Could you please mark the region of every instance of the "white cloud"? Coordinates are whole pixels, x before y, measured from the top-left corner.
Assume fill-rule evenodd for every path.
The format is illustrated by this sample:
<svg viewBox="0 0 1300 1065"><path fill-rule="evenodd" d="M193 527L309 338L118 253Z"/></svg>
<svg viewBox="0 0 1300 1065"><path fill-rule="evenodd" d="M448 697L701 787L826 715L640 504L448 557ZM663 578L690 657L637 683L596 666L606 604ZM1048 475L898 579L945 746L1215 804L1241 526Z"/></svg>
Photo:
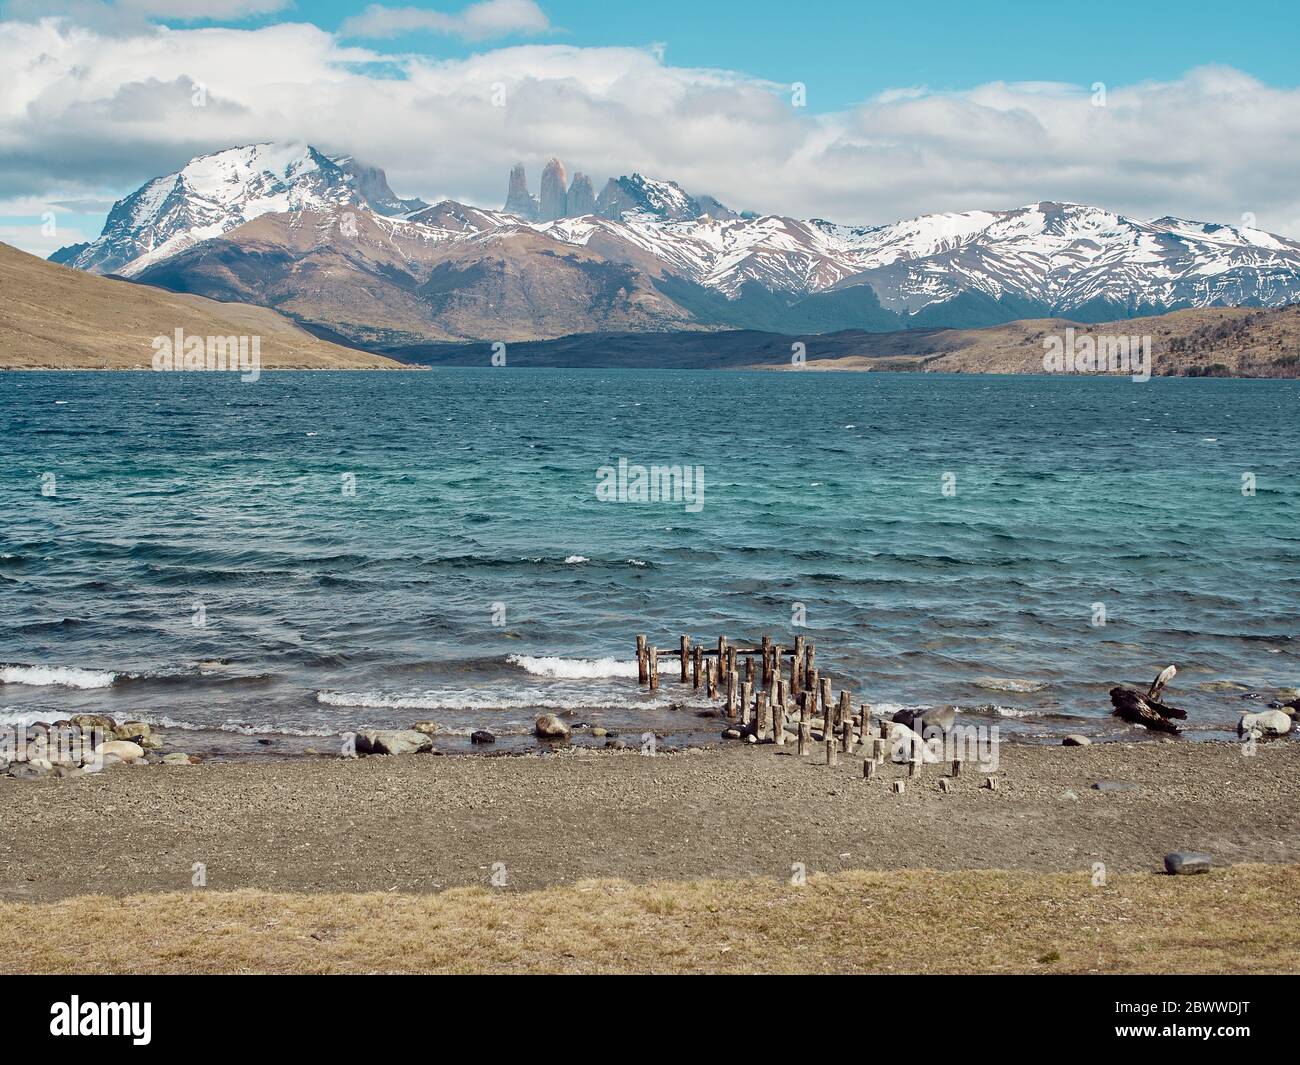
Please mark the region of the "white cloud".
<svg viewBox="0 0 1300 1065"><path fill-rule="evenodd" d="M423 31L453 35L470 40L480 40L514 34L530 35L544 32L550 29L549 19L534 0L481 0L454 14L413 7L394 7L372 4L360 15L346 19L340 29L342 36L376 39L391 38L407 33Z"/></svg>
<svg viewBox="0 0 1300 1065"><path fill-rule="evenodd" d="M399 195L450 196L491 207L502 204L509 165L523 159L536 193L541 165L553 153L597 180L638 169L743 208L869 224L932 211L1004 208L1042 199L1086 201L1143 218L1167 214L1232 223L1251 211L1260 228L1300 237L1300 90L1268 87L1235 70L1201 67L1172 82L1108 86L1105 107L1094 107L1089 87L995 83L947 94L913 87L880 95L848 111L819 115L790 105L789 86L775 86L732 71L673 67L649 49L533 45L492 50L451 61L358 47L309 24L281 24L258 29L156 29L109 36L58 20L0 25L0 197L92 197L123 193L205 151L258 140L301 139L384 166ZM192 106L195 84L206 88L206 106ZM492 105L498 88L504 88L505 107Z"/></svg>

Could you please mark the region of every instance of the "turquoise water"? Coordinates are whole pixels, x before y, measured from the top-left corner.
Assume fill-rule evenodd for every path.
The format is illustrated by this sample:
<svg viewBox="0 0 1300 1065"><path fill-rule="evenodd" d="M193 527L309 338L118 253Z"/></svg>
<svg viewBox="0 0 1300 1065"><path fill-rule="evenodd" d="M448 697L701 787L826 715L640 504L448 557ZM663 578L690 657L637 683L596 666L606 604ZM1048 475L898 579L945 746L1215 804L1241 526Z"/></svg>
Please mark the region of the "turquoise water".
<svg viewBox="0 0 1300 1065"><path fill-rule="evenodd" d="M717 734L698 698L672 681L653 699L635 686L634 634L674 648L680 633L748 641L767 631L789 644L797 631L817 643L819 664L860 699L885 707L949 703L1020 738L1050 738L1064 730L1126 735L1108 716L1107 688L1120 681L1147 682L1167 662L1180 666L1170 699L1188 708L1193 734L1212 735L1299 681L1296 610L1300 549L1296 381L1156 380L867 374L492 369L389 373L268 373L252 385L218 374L11 373L0 375L0 713L27 722L94 710L210 731L234 749L265 733L283 749L354 728L436 720L458 737L484 727L521 746L540 708L577 707L573 718L628 733L655 728L683 741ZM704 506L598 500L597 470L619 462L703 466ZM1255 495L1242 495L1244 473L1255 475Z"/></svg>

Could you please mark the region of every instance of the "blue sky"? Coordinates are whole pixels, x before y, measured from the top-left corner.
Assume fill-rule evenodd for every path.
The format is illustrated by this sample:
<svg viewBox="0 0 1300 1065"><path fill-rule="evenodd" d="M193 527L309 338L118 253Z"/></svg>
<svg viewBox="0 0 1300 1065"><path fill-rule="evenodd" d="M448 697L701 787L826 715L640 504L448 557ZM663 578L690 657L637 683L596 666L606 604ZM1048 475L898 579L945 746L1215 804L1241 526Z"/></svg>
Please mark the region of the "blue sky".
<svg viewBox="0 0 1300 1065"><path fill-rule="evenodd" d="M1044 199L1090 203L1144 219L1167 215L1257 227L1300 238L1300 33L1293 0L1243 0L1235 4L1090 0L1081 4L921 2L883 4L842 0L661 0L655 4L580 0L462 0L373 6L359 0L0 0L0 239L40 254L97 235L110 203L197 155L255 141L301 140L384 167L397 193L500 207L510 164L524 162L534 182L552 154L596 181L637 170L748 210L872 225L932 212L1005 209ZM488 103L494 85L509 85L508 107ZM788 87L806 84L806 107L795 106ZM190 106L196 85L203 85L209 106ZM176 18L200 7L222 19ZM1098 81L1107 87L1100 107L1090 87ZM57 233L43 231L41 219L57 218Z"/></svg>
<svg viewBox="0 0 1300 1065"><path fill-rule="evenodd" d="M1199 0L1089 0L1079 3L1014 0L990 3L937 0L881 3L870 0L656 0L652 3L539 0L555 31L534 36L508 35L491 40L491 45L536 41L596 46L665 45L667 61L676 65L732 69L773 81L807 83L810 110L839 110L887 89L923 85L935 89L962 89L992 81L1041 81L1122 84L1135 78L1167 80L1204 64L1226 64L1275 86L1300 85L1300 9L1294 0L1245 0L1229 4ZM295 5L243 24L306 20L332 31L369 5L351 0L323 0ZM386 47L443 57L465 56L490 45L433 33L409 33L387 40ZM457 2L403 4L448 13L464 5Z"/></svg>

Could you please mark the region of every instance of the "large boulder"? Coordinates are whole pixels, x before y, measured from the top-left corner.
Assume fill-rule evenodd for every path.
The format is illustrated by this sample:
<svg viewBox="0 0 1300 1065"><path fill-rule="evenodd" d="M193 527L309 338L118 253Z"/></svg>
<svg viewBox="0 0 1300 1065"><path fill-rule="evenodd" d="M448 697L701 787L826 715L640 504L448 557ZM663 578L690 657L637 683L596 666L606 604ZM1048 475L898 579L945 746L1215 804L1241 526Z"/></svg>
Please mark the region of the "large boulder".
<svg viewBox="0 0 1300 1065"><path fill-rule="evenodd" d="M1274 709L1251 713L1243 713L1238 723L1238 734L1243 737L1250 736L1258 738L1282 736L1291 730L1292 718L1282 711Z"/></svg>
<svg viewBox="0 0 1300 1065"><path fill-rule="evenodd" d="M126 763L134 763L144 760L144 750L140 745L134 742L125 740L111 740L99 744L95 749L95 756L100 757L109 756Z"/></svg>
<svg viewBox="0 0 1300 1065"><path fill-rule="evenodd" d="M956 718L956 707L949 705L941 707L917 708L907 708L897 711L893 716L892 720L922 735L929 729L935 729L944 734L955 726Z"/></svg>
<svg viewBox="0 0 1300 1065"><path fill-rule="evenodd" d="M413 729L408 730L372 730L356 733L356 748L359 753L366 754L397 755L419 753L432 750L433 742L429 736Z"/></svg>
<svg viewBox="0 0 1300 1065"><path fill-rule="evenodd" d="M920 761L927 763L938 763L942 758L941 751L936 749L942 746L939 741L929 745L917 732L905 725L897 722L887 724L888 733L885 739L889 746L891 761L901 763Z"/></svg>
<svg viewBox="0 0 1300 1065"><path fill-rule="evenodd" d="M535 733L539 738L558 739L568 738L572 730L554 714L547 713L538 716L535 721Z"/></svg>

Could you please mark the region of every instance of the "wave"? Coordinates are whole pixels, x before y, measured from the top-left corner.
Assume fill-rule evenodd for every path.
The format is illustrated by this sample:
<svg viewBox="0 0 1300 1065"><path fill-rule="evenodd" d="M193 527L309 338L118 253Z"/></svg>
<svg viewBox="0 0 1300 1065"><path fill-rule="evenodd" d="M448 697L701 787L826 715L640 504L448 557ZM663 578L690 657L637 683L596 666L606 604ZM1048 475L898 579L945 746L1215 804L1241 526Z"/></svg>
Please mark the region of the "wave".
<svg viewBox="0 0 1300 1065"><path fill-rule="evenodd" d="M15 665L0 665L0 684L9 684L35 686L54 686L81 689L97 689L112 686L118 675L112 672L72 667Z"/></svg>
<svg viewBox="0 0 1300 1065"><path fill-rule="evenodd" d="M637 677L637 662L618 660L612 657L597 659L573 659L554 656L533 656L512 654L506 657L509 663L518 666L533 675L544 677L570 679L628 678Z"/></svg>
<svg viewBox="0 0 1300 1065"><path fill-rule="evenodd" d="M971 683L978 687L988 690L1012 692L1017 693L1030 693L1039 692L1051 686L1048 682L1009 678L980 677L974 679Z"/></svg>
<svg viewBox="0 0 1300 1065"><path fill-rule="evenodd" d="M616 708L669 710L676 704L688 707L684 700L660 697L606 695L602 696L587 696L522 693L498 693L475 689L460 692L430 691L405 694L374 690L358 692L318 691L315 699L322 705L352 709L380 709L424 711L519 711L607 709ZM689 704L689 710L708 705L704 702Z"/></svg>

